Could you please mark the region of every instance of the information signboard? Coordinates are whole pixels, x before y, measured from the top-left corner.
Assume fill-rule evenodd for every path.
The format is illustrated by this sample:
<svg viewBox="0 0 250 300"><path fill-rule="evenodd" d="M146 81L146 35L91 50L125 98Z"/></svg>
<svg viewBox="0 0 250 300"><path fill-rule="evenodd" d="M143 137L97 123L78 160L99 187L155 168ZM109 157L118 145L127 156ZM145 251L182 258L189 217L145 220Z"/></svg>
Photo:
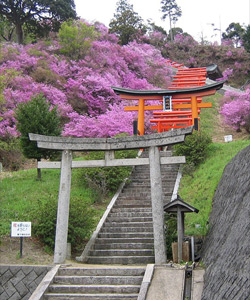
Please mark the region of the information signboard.
<svg viewBox="0 0 250 300"><path fill-rule="evenodd" d="M30 237L31 235L31 222L12 222L11 225L11 237Z"/></svg>

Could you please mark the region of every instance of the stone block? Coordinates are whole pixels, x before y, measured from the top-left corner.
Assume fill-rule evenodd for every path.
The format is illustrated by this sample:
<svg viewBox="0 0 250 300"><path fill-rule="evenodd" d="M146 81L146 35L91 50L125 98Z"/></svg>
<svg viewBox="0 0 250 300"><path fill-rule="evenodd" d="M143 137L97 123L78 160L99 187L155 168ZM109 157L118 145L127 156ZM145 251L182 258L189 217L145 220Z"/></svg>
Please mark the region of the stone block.
<svg viewBox="0 0 250 300"><path fill-rule="evenodd" d="M3 286L9 281L10 281L13 276L12 272L8 269L1 277L1 283Z"/></svg>
<svg viewBox="0 0 250 300"><path fill-rule="evenodd" d="M9 268L9 266L7 266L1 265L0 271L0 275L4 274Z"/></svg>
<svg viewBox="0 0 250 300"><path fill-rule="evenodd" d="M14 286L16 286L25 276L25 275L22 270L19 270L18 273L16 273L10 281L11 281Z"/></svg>
<svg viewBox="0 0 250 300"><path fill-rule="evenodd" d="M21 296L23 297L24 296L29 292L29 290L24 284L21 280L15 287L17 291L20 295Z"/></svg>
<svg viewBox="0 0 250 300"><path fill-rule="evenodd" d="M22 266L22 269L25 275L27 275L34 270L34 267L30 266Z"/></svg>
<svg viewBox="0 0 250 300"><path fill-rule="evenodd" d="M29 293L22 298L22 300L29 300L32 294L32 293L29 292Z"/></svg>
<svg viewBox="0 0 250 300"><path fill-rule="evenodd" d="M10 300L20 300L23 298L17 293L19 292L15 292L10 298L7 299Z"/></svg>
<svg viewBox="0 0 250 300"><path fill-rule="evenodd" d="M8 295L8 299L7 297L8 300L15 292L16 291L14 286L13 285L9 280L8 282L6 282L4 286L5 290L5 291Z"/></svg>
<svg viewBox="0 0 250 300"><path fill-rule="evenodd" d="M23 280L23 282L26 286L28 285L37 278L37 276L35 272L34 271L33 269Z"/></svg>
<svg viewBox="0 0 250 300"><path fill-rule="evenodd" d="M4 292L0 294L0 300L5 300L9 298L8 294L5 292Z"/></svg>

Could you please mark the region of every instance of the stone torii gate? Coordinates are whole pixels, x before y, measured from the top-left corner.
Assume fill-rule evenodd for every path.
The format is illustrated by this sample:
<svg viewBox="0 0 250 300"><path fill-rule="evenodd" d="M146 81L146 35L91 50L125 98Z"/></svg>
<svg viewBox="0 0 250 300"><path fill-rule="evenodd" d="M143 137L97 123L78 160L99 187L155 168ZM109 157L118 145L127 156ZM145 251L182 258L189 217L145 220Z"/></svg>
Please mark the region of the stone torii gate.
<svg viewBox="0 0 250 300"><path fill-rule="evenodd" d="M61 168L57 216L56 235L55 239L54 262L56 264L64 263L66 258L68 227L71 180L72 168L93 167L127 166L142 165L150 165L150 171L151 193L154 240L155 264L166 264L166 255L164 225L164 215L162 189L161 171L160 166L164 164L176 164L185 163L185 157L181 156L175 157L160 157L159 147L179 143L184 141L186 135L192 133L193 126L160 133L141 136L133 136L117 138L82 138L60 137L38 135L30 133L29 136L31 141L36 141L39 148L62 151L62 157L61 162L38 162L38 168ZM135 149L141 149L144 148L149 148L149 158L121 159L115 159L114 154L114 150ZM80 161L72 161L72 151L105 151L105 160Z"/></svg>

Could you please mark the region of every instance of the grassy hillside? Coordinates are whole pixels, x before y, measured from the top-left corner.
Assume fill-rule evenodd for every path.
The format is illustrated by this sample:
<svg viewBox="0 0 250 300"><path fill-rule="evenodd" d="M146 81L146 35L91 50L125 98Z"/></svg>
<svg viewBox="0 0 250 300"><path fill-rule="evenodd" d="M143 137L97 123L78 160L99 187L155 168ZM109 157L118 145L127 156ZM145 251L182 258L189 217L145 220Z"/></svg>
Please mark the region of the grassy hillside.
<svg viewBox="0 0 250 300"><path fill-rule="evenodd" d="M48 216L55 213L55 208L58 196L60 174L60 170L44 170L42 173L42 180L38 181L36 178L36 169L29 169L10 173L0 180L0 216L1 220L0 227L0 236L10 235L10 227L11 221L32 221L35 226L37 220L47 207L48 212ZM84 187L81 181L81 177L79 174L79 170L74 169L72 173L71 203L77 203L79 211L83 211L86 215L91 217L91 222L88 218L88 232L85 232L85 239L95 227L97 223L104 211L106 206L105 201L101 202L96 202L96 196L94 191L88 188ZM50 221L55 223L55 216L53 216L53 220Z"/></svg>
<svg viewBox="0 0 250 300"><path fill-rule="evenodd" d="M241 141L236 141L228 143L212 143L209 148L209 152L208 157L205 162L200 165L192 174L184 174L181 181L181 185L179 191L180 196L182 197L184 201L199 209L199 213L186 214L185 226L186 234L195 235L205 235L208 228L208 220L212 207L212 202L213 196L222 175L224 169L227 164L237 153L250 144L250 140L243 140ZM199 228L195 227L199 226Z"/></svg>

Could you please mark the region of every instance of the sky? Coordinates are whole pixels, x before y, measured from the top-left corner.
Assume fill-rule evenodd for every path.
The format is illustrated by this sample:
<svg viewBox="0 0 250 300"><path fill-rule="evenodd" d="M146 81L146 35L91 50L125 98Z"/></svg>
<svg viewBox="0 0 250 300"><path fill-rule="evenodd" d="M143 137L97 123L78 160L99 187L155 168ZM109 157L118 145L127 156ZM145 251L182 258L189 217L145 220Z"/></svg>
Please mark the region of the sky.
<svg viewBox="0 0 250 300"><path fill-rule="evenodd" d="M225 31L229 24L233 22L239 23L242 25L249 25L250 19L250 0L206 0L176 0L176 3L181 7L182 15L174 26L180 27L186 32L192 35L197 41L201 41L201 37L209 41L220 41L220 34ZM77 15L88 21L98 21L108 26L116 11L116 5L119 0L75 0L76 9ZM169 20L161 21L162 13L160 12L161 0L128 0L129 3L133 5L134 11L146 22L149 18L157 25L163 27L168 33L169 29Z"/></svg>

